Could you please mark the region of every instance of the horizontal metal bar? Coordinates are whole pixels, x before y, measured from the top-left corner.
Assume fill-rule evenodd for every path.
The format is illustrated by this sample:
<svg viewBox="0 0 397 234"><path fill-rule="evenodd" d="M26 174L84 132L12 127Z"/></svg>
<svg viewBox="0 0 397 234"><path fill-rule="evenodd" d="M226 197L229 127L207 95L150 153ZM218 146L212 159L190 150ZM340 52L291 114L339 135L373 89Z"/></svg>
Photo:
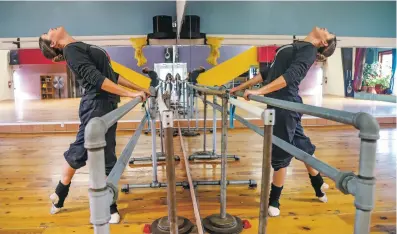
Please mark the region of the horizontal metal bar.
<svg viewBox="0 0 397 234"><path fill-rule="evenodd" d="M331 120L338 122L347 124L355 126L354 119L355 121L355 113L350 112L331 109L327 108L308 105L307 104L297 103L266 97L253 95L249 95L249 99L252 100L276 107L309 115ZM235 93L238 96L243 97L244 93L240 91Z"/></svg>
<svg viewBox="0 0 397 234"><path fill-rule="evenodd" d="M229 102L237 107L242 109L260 118L262 118L263 112L264 114L264 109L258 107L251 104L246 103L240 100L232 98L231 99L230 97Z"/></svg>
<svg viewBox="0 0 397 234"><path fill-rule="evenodd" d="M338 177L341 172L337 169L321 161L309 154L281 139L273 135L272 143L290 154L294 156L298 159L308 164L328 177L334 181L337 181ZM260 135L264 137L264 130L250 123L241 117L235 114L235 119L237 120Z"/></svg>
<svg viewBox="0 0 397 234"><path fill-rule="evenodd" d="M186 82L187 86L188 86L198 91L203 92L207 94L218 95L222 95L226 94L226 90L218 90L210 89L207 87L198 86L187 83Z"/></svg>
<svg viewBox="0 0 397 234"><path fill-rule="evenodd" d="M251 184L255 181L251 180L227 180L226 183L228 185L240 185ZM193 184L196 185L220 185L221 183L221 181L220 180L217 180L213 181L194 181Z"/></svg>
<svg viewBox="0 0 397 234"><path fill-rule="evenodd" d="M146 116L145 115L142 119L140 124L134 134L129 141L122 152L115 165L111 171L107 179L107 183L111 184L117 188L118 182L119 181L124 170L126 166L129 162L129 160L136 145L141 134L143 128L147 120Z"/></svg>
<svg viewBox="0 0 397 234"><path fill-rule="evenodd" d="M112 126L120 119L131 110L139 103L143 100L142 99L141 97L138 97L118 108L101 117L101 118L106 124L108 129Z"/></svg>
<svg viewBox="0 0 397 234"><path fill-rule="evenodd" d="M334 181L338 179L341 172L337 169L325 163L310 155L296 147L273 135L272 142L275 145L281 148L285 151L293 155L300 160L303 161L322 173L327 176ZM234 116L236 120L237 120L246 126L260 135L264 137L264 130L258 127L236 114ZM209 102L207 103L211 105L217 110L221 110L221 106Z"/></svg>

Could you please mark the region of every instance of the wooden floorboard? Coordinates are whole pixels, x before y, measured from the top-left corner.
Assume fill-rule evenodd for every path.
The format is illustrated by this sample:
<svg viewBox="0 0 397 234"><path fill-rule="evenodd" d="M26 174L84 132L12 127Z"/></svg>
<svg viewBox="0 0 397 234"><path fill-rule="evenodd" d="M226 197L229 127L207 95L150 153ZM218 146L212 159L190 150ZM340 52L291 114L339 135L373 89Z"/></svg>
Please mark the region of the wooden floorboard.
<svg viewBox="0 0 397 234"><path fill-rule="evenodd" d="M48 234L93 233L89 220L89 207L87 190L88 180L88 167L83 167L74 177L69 195L65 203L65 210L57 215L49 215L50 204L48 198L53 191L59 179L63 162L63 153L75 138L75 134L60 133L56 134L0 134L0 211L0 234ZM353 234L355 208L353 204L354 200L352 196L343 194L336 189L334 183L327 178L324 180L331 185L328 191L329 202L325 204L318 202L315 198L306 172L301 162L294 160L289 168L286 182L281 199L281 216L269 219L268 233L289 234L317 233L328 234ZM227 212L250 221L252 228L246 230L242 233L257 233L260 182L261 176L262 138L249 130L230 130L228 136L228 152L240 156L241 160L237 162L228 161L228 179L233 180L237 179L241 180L254 179L258 181L258 189L248 189L248 186L229 186L227 192ZM377 152L375 209L372 215L371 234L396 233L396 175L397 129L381 129ZM111 225L112 233L142 233L144 224L149 224L154 220L167 214L166 189L136 189L127 194L120 193L119 207L122 218L120 225ZM357 172L359 147L358 131L349 127L324 127L322 128L307 128L306 133L317 146L316 157L342 170ZM197 191L200 213L203 218L219 211L219 187L211 186L200 186ZM189 164L193 179L206 180L220 179L220 165L219 160L205 163L197 162ZM127 167L119 184L132 183L147 183L151 181L151 166ZM193 209L191 203L190 193L182 188L177 188L178 214L194 221ZM151 148L151 136L142 135L132 157L148 156ZM189 154L202 149L202 138L185 138L184 143ZM133 132L118 132L116 153L121 153ZM187 180L183 161L176 163L177 182ZM165 167L163 163L158 169L160 181L165 181ZM176 155L182 155L179 139L175 137L174 142ZM218 146L220 146L220 132L218 132ZM211 144L211 134L206 140Z"/></svg>

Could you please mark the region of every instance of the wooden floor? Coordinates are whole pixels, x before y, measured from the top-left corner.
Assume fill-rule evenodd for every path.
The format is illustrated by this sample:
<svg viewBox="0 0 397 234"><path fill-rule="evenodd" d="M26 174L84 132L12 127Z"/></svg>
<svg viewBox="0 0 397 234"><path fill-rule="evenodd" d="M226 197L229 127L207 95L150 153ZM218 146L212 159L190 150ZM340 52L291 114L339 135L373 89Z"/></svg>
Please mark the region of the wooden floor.
<svg viewBox="0 0 397 234"><path fill-rule="evenodd" d="M93 233L89 220L89 207L87 190L88 180L88 167L79 170L73 180L65 211L56 215L49 215L50 204L48 198L53 191L59 179L63 162L63 153L74 139L76 135L67 133L51 134L4 134L0 136L0 234L50 234ZM303 164L295 160L288 170L288 174L281 201L281 216L269 219L268 234L298 234L302 233L325 234L353 234L354 214L353 196L341 194L329 179L325 178L332 188L328 191L329 202L325 204L318 202L315 198ZM261 174L262 138L248 130L229 130L228 152L237 154L242 157L240 162L229 162L228 167L228 179L254 179L258 181L258 189L250 190L245 186L229 186L227 192L227 212L250 221L252 228L246 230L242 233L257 233L258 219L259 193ZM371 233L396 233L396 174L397 130L385 128L381 132L381 138L378 142L376 173L377 180L375 209L372 216ZM120 193L119 206L122 217L121 224L111 226L112 233L142 233L144 224L149 224L154 220L167 214L166 189L137 189L128 194ZM306 132L317 146L316 157L342 170L356 172L358 167L359 138L357 130L347 127L332 128L328 127L307 128ZM219 187L202 186L198 188L198 200L202 217L219 212ZM211 180L220 178L220 165L217 161L209 163L191 163L192 179ZM151 167L127 167L119 184L132 183L146 183L151 181ZM189 192L177 187L178 214L195 221ZM150 154L151 137L142 135L133 154L134 158ZM184 143L189 153L201 150L201 138L185 138ZM132 134L131 132L119 132L117 140L117 152L120 153ZM186 180L186 174L182 161L177 166L176 172L178 181ZM174 140L175 153L181 156L181 148L177 136ZM165 167L159 166L159 179L165 181Z"/></svg>

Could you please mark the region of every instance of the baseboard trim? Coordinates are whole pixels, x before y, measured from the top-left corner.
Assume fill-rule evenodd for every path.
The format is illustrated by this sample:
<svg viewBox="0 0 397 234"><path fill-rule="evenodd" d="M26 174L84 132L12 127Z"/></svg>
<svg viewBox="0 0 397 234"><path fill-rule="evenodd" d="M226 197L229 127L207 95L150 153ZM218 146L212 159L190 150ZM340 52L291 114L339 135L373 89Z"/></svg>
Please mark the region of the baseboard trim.
<svg viewBox="0 0 397 234"><path fill-rule="evenodd" d="M52 133L65 132L74 133L78 132L80 122L33 122L31 123L12 123L0 124L0 133L22 133L26 134L33 133ZM344 124L320 118L305 118L301 120L303 126L311 127L338 126L343 126ZM123 120L118 122L118 131L126 131L136 130L140 122L139 120ZM396 127L396 118L388 116L389 117L376 117L380 125L386 125L392 127ZM257 126L263 127L263 120L256 118L246 118L250 122ZM247 128L236 120L234 123L234 128L238 129L242 129ZM188 128L188 120L181 120L181 128ZM204 125L204 121L202 119L198 121L198 127L203 129ZM196 121L190 121L190 127L195 129L196 125ZM212 128L212 120L207 120L207 128ZM218 129L221 125L221 121L219 118L217 122ZM156 128L159 128L159 123L157 120L156 124ZM144 128L147 129L147 124Z"/></svg>

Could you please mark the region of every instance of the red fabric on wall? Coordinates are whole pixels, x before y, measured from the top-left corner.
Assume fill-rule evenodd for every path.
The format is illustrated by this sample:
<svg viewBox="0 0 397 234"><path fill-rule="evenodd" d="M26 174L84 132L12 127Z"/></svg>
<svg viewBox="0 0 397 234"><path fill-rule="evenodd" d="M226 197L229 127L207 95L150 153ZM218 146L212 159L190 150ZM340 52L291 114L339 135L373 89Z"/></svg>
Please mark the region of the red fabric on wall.
<svg viewBox="0 0 397 234"><path fill-rule="evenodd" d="M18 52L19 60L19 64L23 65L24 64L65 64L65 62L63 62L55 63L48 59L43 56L40 50L41 49L19 49Z"/></svg>
<svg viewBox="0 0 397 234"><path fill-rule="evenodd" d="M261 47L257 47L258 57L258 62L263 62L261 63L268 62L266 63L272 62L276 53L278 46L263 46Z"/></svg>

